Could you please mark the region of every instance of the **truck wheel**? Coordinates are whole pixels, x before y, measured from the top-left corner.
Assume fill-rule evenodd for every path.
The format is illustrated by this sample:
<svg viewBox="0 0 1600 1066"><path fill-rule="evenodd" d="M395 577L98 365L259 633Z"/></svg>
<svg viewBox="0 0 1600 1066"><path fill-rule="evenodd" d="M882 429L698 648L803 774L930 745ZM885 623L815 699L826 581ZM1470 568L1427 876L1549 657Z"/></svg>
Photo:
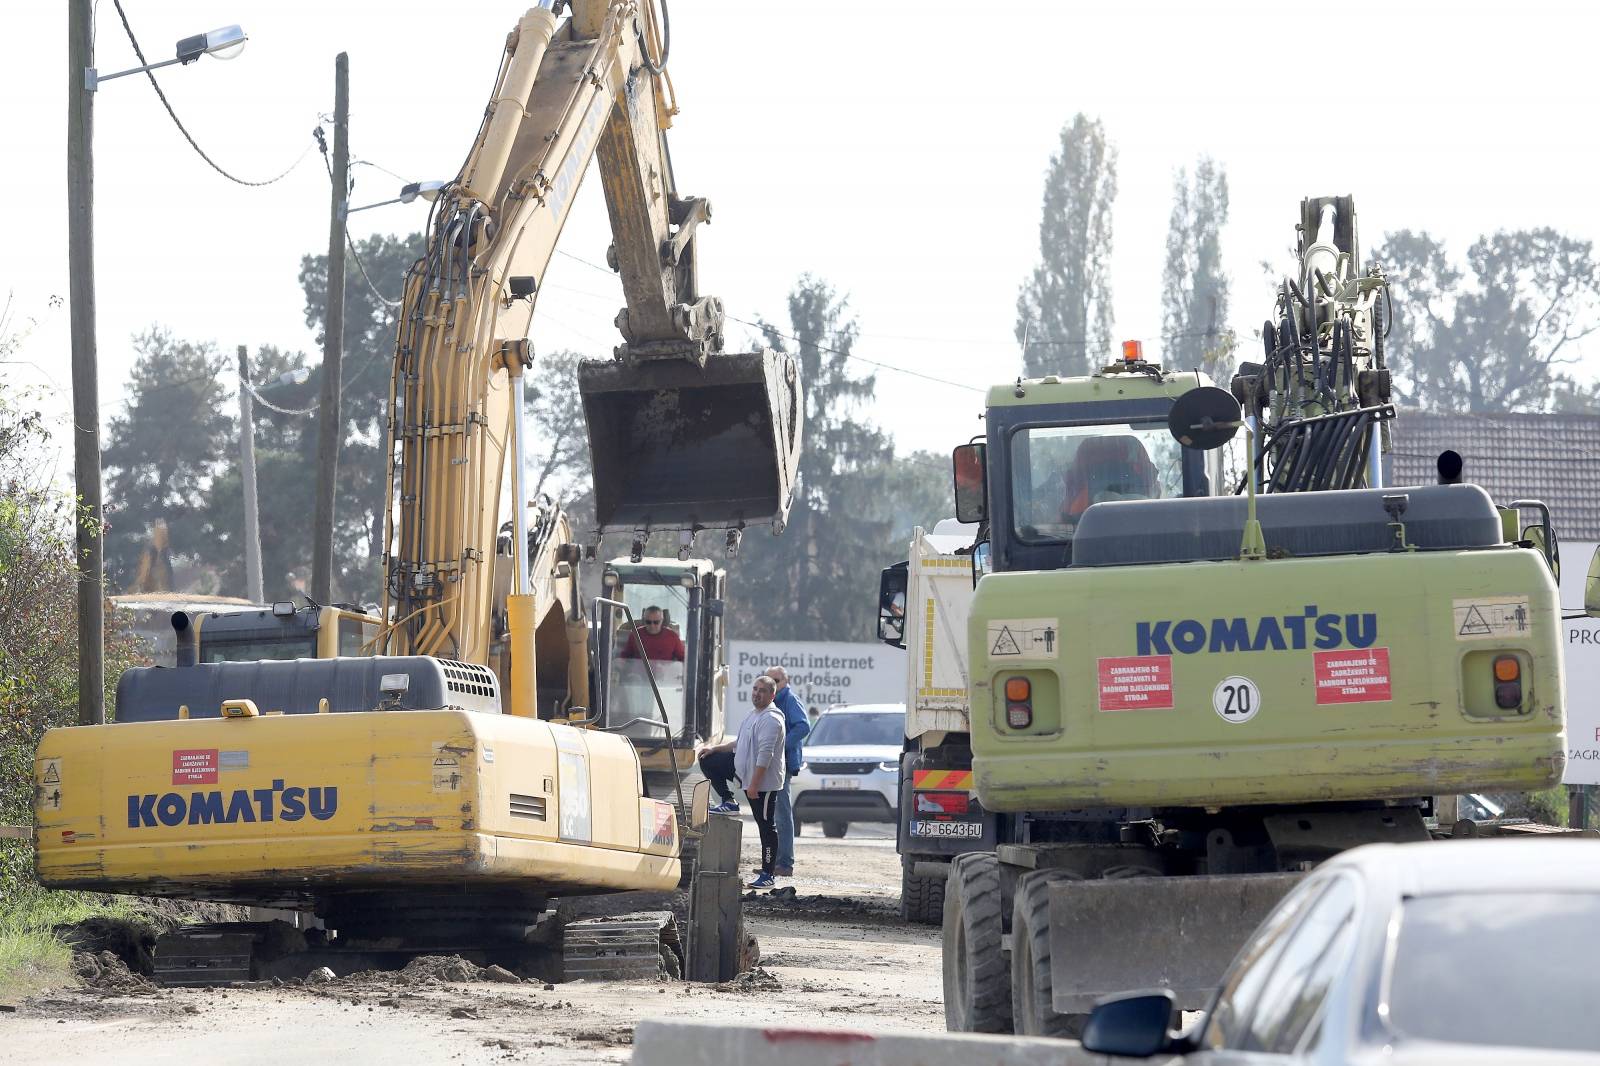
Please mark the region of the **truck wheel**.
<svg viewBox="0 0 1600 1066"><path fill-rule="evenodd" d="M942 956L943 995L946 1025L948 1031L1001 1033L1012 1029L1012 996L1010 976L1002 946L1003 921L999 862L993 852L960 854L951 863L943 907Z"/></svg>
<svg viewBox="0 0 1600 1066"><path fill-rule="evenodd" d="M947 882L947 876L923 876L914 874L915 856L902 856L902 879L900 915L903 920L926 925L935 925L941 923L944 907L945 889Z"/></svg>
<svg viewBox="0 0 1600 1066"><path fill-rule="evenodd" d="M848 828L848 823L841 821L826 821L822 823L823 827L824 836L830 838L842 838L846 835Z"/></svg>
<svg viewBox="0 0 1600 1066"><path fill-rule="evenodd" d="M1014 999L1014 1032L1019 1035L1078 1039L1087 1014L1059 1014L1052 1006L1053 987L1048 907L1049 887L1053 881L1082 879L1070 871L1058 869L1031 871L1018 879L1014 900L1010 973Z"/></svg>

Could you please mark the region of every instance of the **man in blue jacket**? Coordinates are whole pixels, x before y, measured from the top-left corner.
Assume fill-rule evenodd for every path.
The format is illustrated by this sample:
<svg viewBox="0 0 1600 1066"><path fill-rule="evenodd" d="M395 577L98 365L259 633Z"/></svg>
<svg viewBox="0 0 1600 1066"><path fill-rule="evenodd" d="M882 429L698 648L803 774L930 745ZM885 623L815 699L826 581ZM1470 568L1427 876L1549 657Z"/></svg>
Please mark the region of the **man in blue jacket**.
<svg viewBox="0 0 1600 1066"><path fill-rule="evenodd" d="M765 671L765 675L774 681L778 690L773 702L783 713L786 727L785 742L786 775L776 797L776 826L778 838L776 861L774 873L778 876L793 876L795 827L789 786L801 766L803 738L810 732L811 726L805 708L788 683L786 671L780 666L772 666Z"/></svg>

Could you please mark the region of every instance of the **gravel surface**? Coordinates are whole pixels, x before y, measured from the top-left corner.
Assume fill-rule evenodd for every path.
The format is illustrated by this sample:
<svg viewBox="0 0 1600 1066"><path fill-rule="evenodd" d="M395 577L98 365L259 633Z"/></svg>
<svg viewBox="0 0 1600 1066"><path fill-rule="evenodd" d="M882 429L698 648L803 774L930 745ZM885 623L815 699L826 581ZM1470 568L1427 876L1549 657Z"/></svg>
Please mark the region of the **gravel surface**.
<svg viewBox="0 0 1600 1066"><path fill-rule="evenodd" d="M713 987L672 982L516 982L454 960L416 959L406 973L367 974L291 986L223 989L161 989L127 985L119 972L95 978L90 956L81 968L94 985L57 989L21 1002L0 1021L0 1063L206 1062L211 1066L283 1062L416 1063L615 1063L629 1060L634 1026L643 1018L662 1017L748 1022L755 1015L778 1024L852 1025L881 1030L942 1031L937 930L901 923L896 914L900 870L890 826L855 826L843 840L804 835L797 843L797 877L779 882L794 887L793 898L758 895L746 903L746 928L760 940L760 967L735 981ZM756 827L745 819L745 865L755 867ZM649 909L620 895L609 900L622 910Z"/></svg>

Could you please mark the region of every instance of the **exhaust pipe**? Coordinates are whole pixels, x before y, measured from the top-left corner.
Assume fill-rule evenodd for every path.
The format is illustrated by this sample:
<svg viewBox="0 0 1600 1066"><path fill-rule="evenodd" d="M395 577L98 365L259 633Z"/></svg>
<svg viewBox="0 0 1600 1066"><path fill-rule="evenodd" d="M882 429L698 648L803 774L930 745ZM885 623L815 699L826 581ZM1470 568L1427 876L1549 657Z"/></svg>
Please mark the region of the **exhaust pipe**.
<svg viewBox="0 0 1600 1066"><path fill-rule="evenodd" d="M198 615L193 616L183 611L176 611L171 616L171 623L175 636L175 666L181 668L197 666L199 649L198 636Z"/></svg>

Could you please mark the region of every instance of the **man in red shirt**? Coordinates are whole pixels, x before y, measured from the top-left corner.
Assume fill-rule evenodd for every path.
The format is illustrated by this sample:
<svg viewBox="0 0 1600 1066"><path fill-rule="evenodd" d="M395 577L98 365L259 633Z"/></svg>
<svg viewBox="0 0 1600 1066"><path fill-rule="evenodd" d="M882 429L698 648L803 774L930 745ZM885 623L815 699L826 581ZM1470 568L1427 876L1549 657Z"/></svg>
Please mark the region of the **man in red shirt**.
<svg viewBox="0 0 1600 1066"><path fill-rule="evenodd" d="M631 633L626 635L621 657L635 659L639 658L639 644L642 643L647 658L652 661L684 661L686 656L685 644L677 633L665 627L663 608L652 605L644 610L640 624ZM633 639L636 633L638 642Z"/></svg>

